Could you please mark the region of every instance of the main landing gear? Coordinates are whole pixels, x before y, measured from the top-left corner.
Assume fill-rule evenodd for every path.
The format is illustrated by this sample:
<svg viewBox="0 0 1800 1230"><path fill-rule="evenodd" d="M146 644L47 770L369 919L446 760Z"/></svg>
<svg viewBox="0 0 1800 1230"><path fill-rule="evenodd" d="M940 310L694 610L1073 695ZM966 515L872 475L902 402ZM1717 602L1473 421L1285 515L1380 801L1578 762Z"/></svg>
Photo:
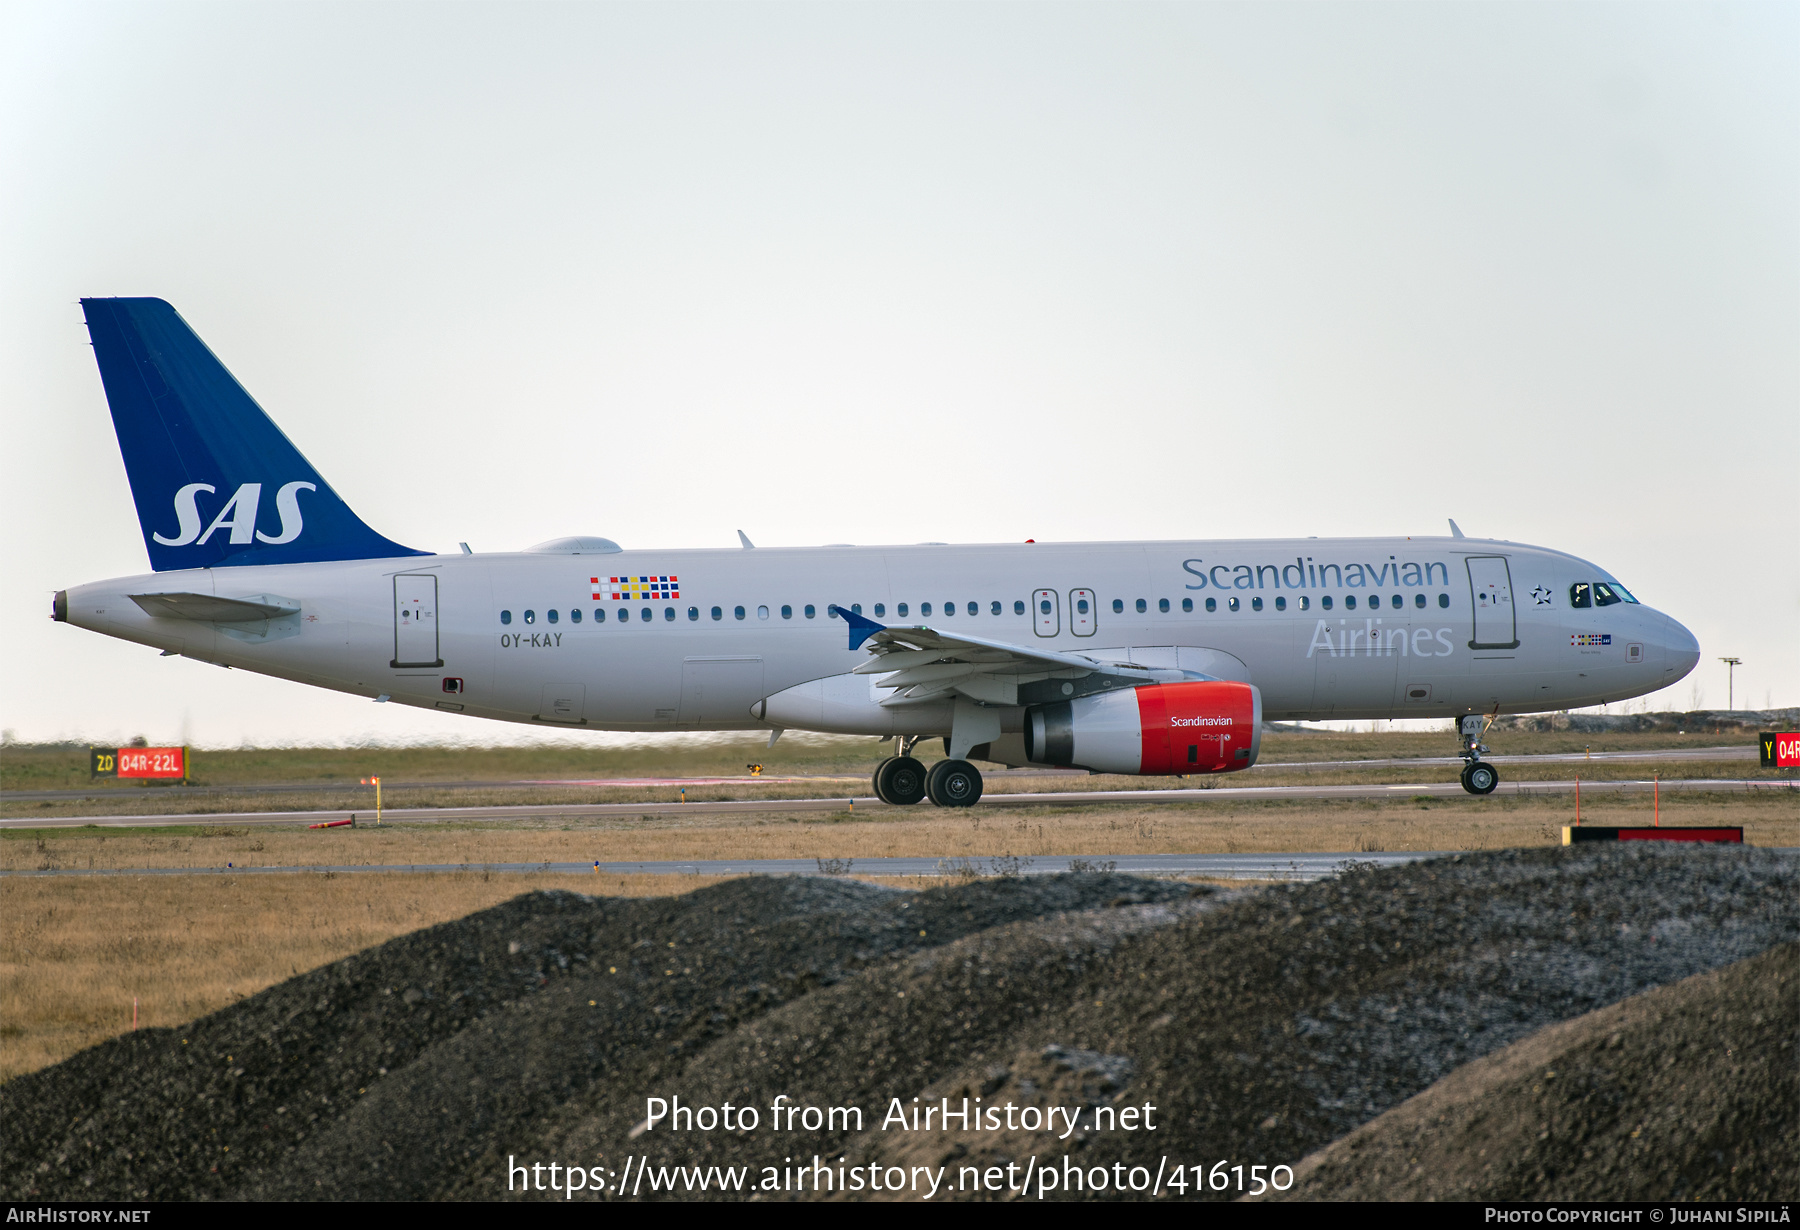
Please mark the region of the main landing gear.
<svg viewBox="0 0 1800 1230"><path fill-rule="evenodd" d="M1471 794L1481 796L1492 794L1501 779L1496 769L1490 764L1481 760L1481 755L1490 750L1480 741L1495 715L1485 718L1478 714L1470 714L1460 718L1459 729L1462 748L1460 753L1465 762L1460 777L1463 788Z"/></svg>
<svg viewBox="0 0 1800 1230"><path fill-rule="evenodd" d="M883 760L874 771L872 785L877 798L886 803L897 805L912 805L927 797L939 807L964 807L973 805L981 797L983 784L980 772L968 762L960 759L948 759L937 762L928 769L911 755L912 738L901 739L900 755Z"/></svg>

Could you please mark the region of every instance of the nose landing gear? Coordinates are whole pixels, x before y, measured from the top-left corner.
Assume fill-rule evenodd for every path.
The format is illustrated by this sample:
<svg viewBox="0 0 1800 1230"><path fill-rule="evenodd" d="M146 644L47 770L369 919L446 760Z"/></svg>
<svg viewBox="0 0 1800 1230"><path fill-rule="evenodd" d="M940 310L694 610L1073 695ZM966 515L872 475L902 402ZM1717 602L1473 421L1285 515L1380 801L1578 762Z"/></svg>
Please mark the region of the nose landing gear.
<svg viewBox="0 0 1800 1230"><path fill-rule="evenodd" d="M1481 755L1490 750L1480 741L1497 713L1484 719L1478 714L1466 715L1460 719L1459 730L1462 749L1460 754L1465 762L1460 778L1463 788L1470 794L1484 796L1492 793L1500 782L1499 774L1492 765L1481 760Z"/></svg>

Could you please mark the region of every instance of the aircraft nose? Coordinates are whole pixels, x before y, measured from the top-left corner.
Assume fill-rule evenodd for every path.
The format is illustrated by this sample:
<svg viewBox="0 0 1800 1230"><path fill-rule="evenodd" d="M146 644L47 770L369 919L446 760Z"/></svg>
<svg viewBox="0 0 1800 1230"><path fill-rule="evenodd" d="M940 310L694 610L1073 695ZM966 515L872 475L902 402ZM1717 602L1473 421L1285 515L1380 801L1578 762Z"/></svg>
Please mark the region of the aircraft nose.
<svg viewBox="0 0 1800 1230"><path fill-rule="evenodd" d="M1686 676L1697 664L1701 655L1699 644L1693 634L1684 626L1674 619L1664 616L1666 624L1665 645L1668 656L1668 674L1673 676L1667 681L1671 684Z"/></svg>

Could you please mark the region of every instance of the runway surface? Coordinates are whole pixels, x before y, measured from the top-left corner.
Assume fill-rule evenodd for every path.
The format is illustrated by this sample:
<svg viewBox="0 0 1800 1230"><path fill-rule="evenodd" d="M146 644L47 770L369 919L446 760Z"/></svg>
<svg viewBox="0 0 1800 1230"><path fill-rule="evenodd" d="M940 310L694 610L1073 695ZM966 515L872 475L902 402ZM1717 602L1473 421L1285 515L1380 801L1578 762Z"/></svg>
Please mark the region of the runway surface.
<svg viewBox="0 0 1800 1230"><path fill-rule="evenodd" d="M847 860L791 859L638 862L348 865L28 871L0 872L0 876L148 876L322 873L448 873L471 872L695 875L844 875L900 877L978 875L1036 875L1068 872L1072 861L1087 863L1083 870L1106 870L1146 876L1201 876L1236 879L1312 880L1339 873L1351 864L1390 866L1433 857L1446 857L1455 852L1338 853L1142 855L949 858L901 857Z"/></svg>
<svg viewBox="0 0 1800 1230"><path fill-rule="evenodd" d="M1154 805L1313 800L1355 801L1468 797L1457 782L1432 782L1412 784L1243 787L1216 786L1158 790L1080 791L983 795L978 808L1090 806L1104 804ZM397 823L758 813L825 812L847 810L900 811L869 796L820 799L763 799L711 802L642 802L595 804L557 804L384 809L384 820ZM373 808L350 810L12 818L0 821L2 829L37 829L73 827L136 828L178 825L237 826L313 824L356 817L359 823L373 822ZM1660 783L1661 792L1800 792L1800 780L1688 779ZM1527 797L1574 793L1574 781L1501 782L1495 795ZM1584 794L1650 793L1658 787L1650 780L1581 782ZM922 816L937 814L926 803L915 813Z"/></svg>
<svg viewBox="0 0 1800 1230"><path fill-rule="evenodd" d="M661 776L450 781L383 781L387 790L430 789L437 790L547 788L670 788L729 785L837 782L858 784L868 780L869 774L829 775L743 775L679 777ZM1728 761L1758 759L1758 748L1752 745L1623 752L1538 754L1516 756L1490 755L1486 758L1496 765L1561 764L1581 762ZM1459 756L1285 762L1261 761L1247 771L1324 771L1381 768L1417 768L1461 765ZM159 796L202 797L245 793L278 794L358 789L349 783L286 782L224 786L156 786ZM88 798L126 788L115 785L84 789L0 792L0 803ZM1018 777L1049 778L1089 776L1082 770L1025 769L984 771L988 780Z"/></svg>

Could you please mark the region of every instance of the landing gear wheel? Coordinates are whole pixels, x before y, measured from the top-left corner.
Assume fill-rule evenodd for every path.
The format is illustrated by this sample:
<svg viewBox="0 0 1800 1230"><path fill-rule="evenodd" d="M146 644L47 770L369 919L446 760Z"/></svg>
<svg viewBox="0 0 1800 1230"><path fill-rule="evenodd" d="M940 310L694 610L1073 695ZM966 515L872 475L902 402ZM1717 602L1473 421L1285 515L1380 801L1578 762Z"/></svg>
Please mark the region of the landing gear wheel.
<svg viewBox="0 0 1800 1230"><path fill-rule="evenodd" d="M968 807L978 801L982 793L982 778L980 772L965 760L947 759L933 765L925 780L925 791L935 805L942 807Z"/></svg>
<svg viewBox="0 0 1800 1230"><path fill-rule="evenodd" d="M1474 795L1483 796L1493 793L1499 782L1499 775L1492 766L1484 762L1477 761L1466 765L1461 774L1461 784L1466 791Z"/></svg>
<svg viewBox="0 0 1800 1230"><path fill-rule="evenodd" d="M908 755L883 760L874 773L874 793L884 802L896 805L913 805L927 796L927 773L922 763Z"/></svg>

